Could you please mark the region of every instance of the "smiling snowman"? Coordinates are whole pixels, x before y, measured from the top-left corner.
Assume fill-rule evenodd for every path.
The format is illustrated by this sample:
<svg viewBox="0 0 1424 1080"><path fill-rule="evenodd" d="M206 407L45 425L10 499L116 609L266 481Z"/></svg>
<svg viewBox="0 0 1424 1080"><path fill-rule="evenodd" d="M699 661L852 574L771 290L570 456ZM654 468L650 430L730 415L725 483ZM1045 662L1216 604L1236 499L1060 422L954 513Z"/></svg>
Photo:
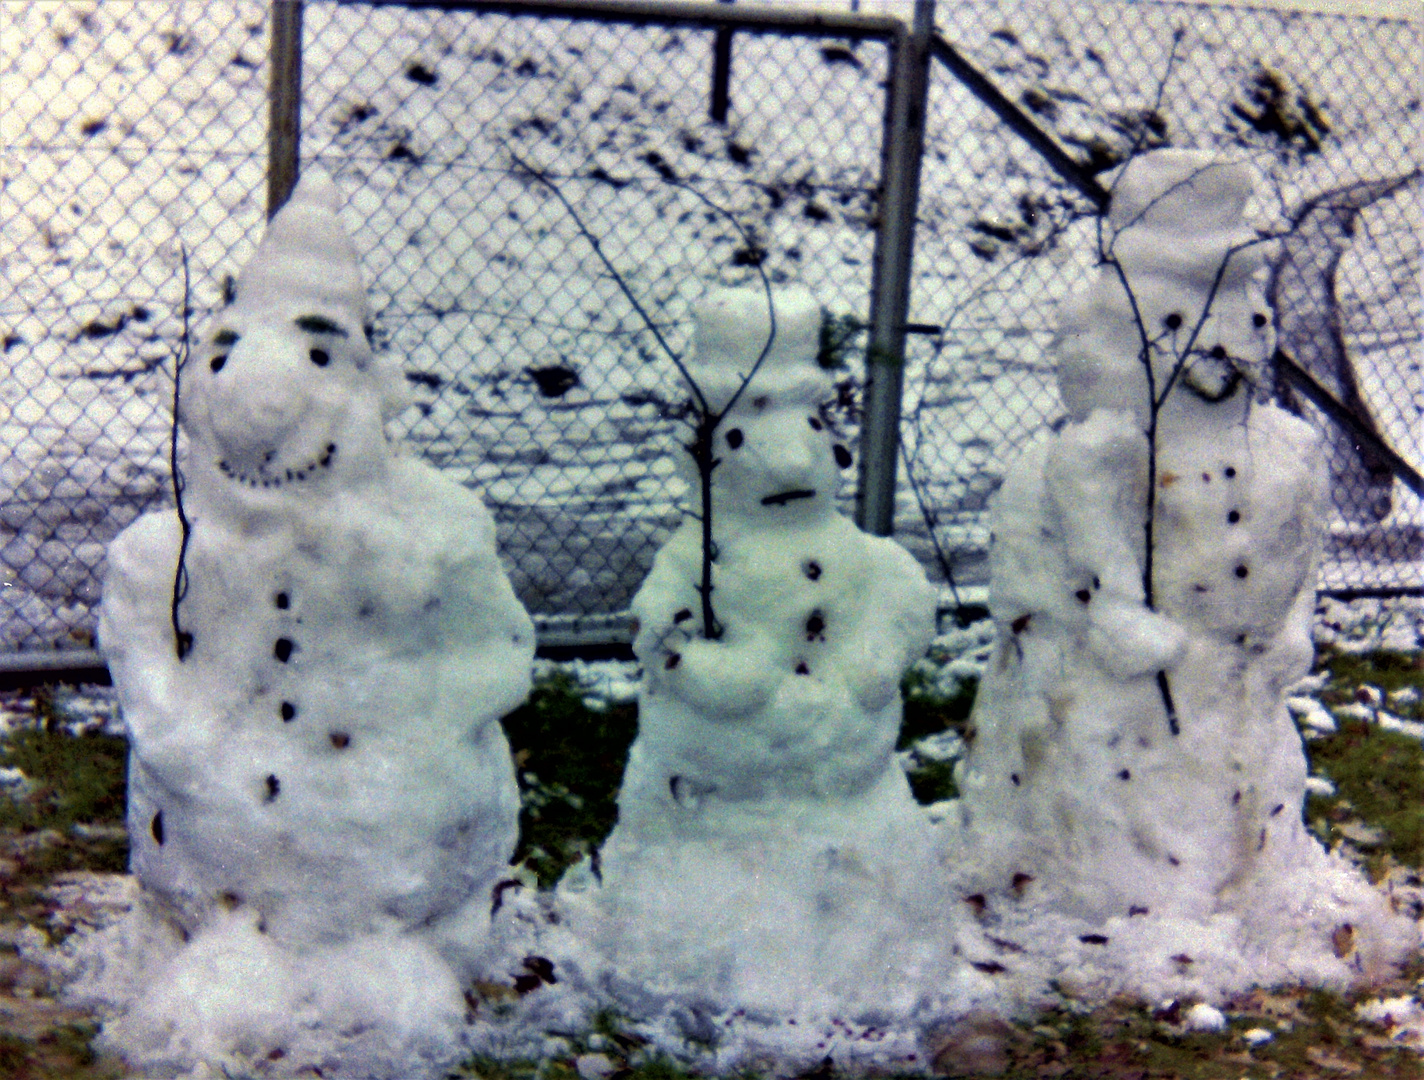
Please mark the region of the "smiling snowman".
<svg viewBox="0 0 1424 1080"><path fill-rule="evenodd" d="M137 976L142 989L108 1035L131 1060L159 1070L258 1057L354 1075L408 1075L450 1053L463 1012L455 939L476 940L489 917L491 888L516 842L518 796L509 749L498 719L526 697L534 632L498 561L492 518L474 495L420 461L394 453L382 425L406 403L399 369L371 352L370 317L353 246L341 227L335 185L315 173L303 180L240 276L235 303L220 313L181 374L177 416L186 440L178 459L183 509L147 514L111 544L100 632L131 740L128 811L132 864L148 909L175 927L184 944Z"/></svg>
<svg viewBox="0 0 1424 1080"><path fill-rule="evenodd" d="M775 296L775 336L756 375L741 389L771 334L766 293L746 288L716 292L697 311L695 358L688 370L715 413L729 408L713 435L711 601L714 618L710 636L702 607L703 535L701 520L687 520L659 554L633 605L639 627L634 648L644 668L639 723L619 797L619 820L597 861L565 882L564 894L620 975L652 990L785 1015L812 1015L912 1001L916 973L924 969L936 863L927 820L914 802L894 752L901 721L900 677L933 637L935 593L914 559L891 540L863 534L835 508L842 471L852 459L827 418L832 383L816 362L822 313L808 293L791 289Z"/></svg>

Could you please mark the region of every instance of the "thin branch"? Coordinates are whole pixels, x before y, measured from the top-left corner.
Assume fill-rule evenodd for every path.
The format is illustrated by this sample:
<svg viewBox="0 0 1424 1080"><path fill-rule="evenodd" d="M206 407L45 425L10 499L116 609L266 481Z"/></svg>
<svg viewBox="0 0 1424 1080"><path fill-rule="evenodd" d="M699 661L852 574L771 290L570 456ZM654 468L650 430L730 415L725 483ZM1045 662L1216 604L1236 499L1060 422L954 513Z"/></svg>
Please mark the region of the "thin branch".
<svg viewBox="0 0 1424 1080"><path fill-rule="evenodd" d="M702 555L701 576L695 588L700 598L703 634L707 640L719 640L723 631L712 603L714 588L712 568L718 554L713 529L712 474L721 460L714 455L714 438L717 427L730 412L760 369L773 346L777 332L775 307L769 278L759 263L755 265L766 297L769 329L767 339L756 360L722 409L714 413L704 392L681 357L672 349L616 266L603 250L600 239L588 227L575 207L548 175L535 168L506 145L510 157L521 169L551 191L573 221L635 311L643 321L690 389L696 414L693 442L685 447L698 469L700 513L691 515L700 523ZM674 179L670 183L687 191L732 224L750 248L753 242L751 235L732 214L687 183Z"/></svg>
<svg viewBox="0 0 1424 1080"><path fill-rule="evenodd" d="M191 285L188 255L185 246L179 243L183 277L182 334L180 350L175 366L173 396L173 415L170 443L170 466L177 514L180 526L181 536L171 600L171 621L174 632L177 659L181 662L190 654L194 635L182 628L180 620L180 606L188 591L189 581L186 565L186 557L191 537L192 525L184 509L183 496L186 485L178 460L178 446L182 375L190 356Z"/></svg>

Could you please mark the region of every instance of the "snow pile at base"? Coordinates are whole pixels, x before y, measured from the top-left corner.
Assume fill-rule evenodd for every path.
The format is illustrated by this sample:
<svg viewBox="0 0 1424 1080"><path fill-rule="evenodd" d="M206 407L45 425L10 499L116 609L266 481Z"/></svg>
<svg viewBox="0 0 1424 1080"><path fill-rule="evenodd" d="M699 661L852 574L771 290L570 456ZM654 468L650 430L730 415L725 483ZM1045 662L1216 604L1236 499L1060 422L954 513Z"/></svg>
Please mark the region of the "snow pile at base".
<svg viewBox="0 0 1424 1080"><path fill-rule="evenodd" d="M765 293L747 288L716 293L699 309L693 378L714 409L730 408L714 434L710 613L703 605L703 522L693 515L664 547L633 605L639 628L634 648L644 667L639 734L631 749L620 795L618 824L598 855L570 873L560 888L560 909L598 953L587 975L624 1011L643 1018L690 1008L706 1016L757 1017L777 1052L824 1053L829 1020L889 1029L949 999L990 992L979 974L959 963L935 832L913 798L893 750L901 723L900 678L932 639L935 594L912 557L889 540L864 535L834 509L841 470L851 464L822 407L831 395L831 382L815 363L821 312L806 292L790 289L775 296L775 337L760 369L739 394L771 334Z"/></svg>
<svg viewBox="0 0 1424 1080"><path fill-rule="evenodd" d="M1328 855L1303 826L1306 761L1283 693L1310 669L1314 574L1322 527L1323 474L1315 435L1302 421L1258 399L1252 389L1272 348L1269 317L1259 283L1260 246L1239 220L1251 187L1247 171L1191 152L1161 151L1133 160L1114 190L1100 277L1066 314L1058 344L1068 424L1039 442L1012 468L995 503L990 602L999 637L975 704L976 739L959 775L964 833L954 850L962 886L985 925L1006 942L1005 969L1051 978L1075 995L1102 998L1117 992L1219 1000L1235 989L1284 980L1334 987L1381 975L1415 943L1418 935L1344 859Z"/></svg>
<svg viewBox="0 0 1424 1080"><path fill-rule="evenodd" d="M382 425L403 403L398 372L373 358L362 280L330 180L311 174L299 186L239 279L237 299L217 320L182 373L179 419L188 441L179 463L186 523L173 511L145 515L111 545L100 632L130 736L129 815L131 866L144 890L131 918L109 931L108 970L89 973L89 992L117 1011L103 1038L136 1065L159 1072L235 1060L280 1061L289 1072L307 1064L338 1075L411 1076L454 1060L465 1005L460 987L488 924L491 888L506 867L517 837L518 795L508 745L498 720L527 695L535 637L496 556L493 522L477 498L427 465L393 453Z"/></svg>

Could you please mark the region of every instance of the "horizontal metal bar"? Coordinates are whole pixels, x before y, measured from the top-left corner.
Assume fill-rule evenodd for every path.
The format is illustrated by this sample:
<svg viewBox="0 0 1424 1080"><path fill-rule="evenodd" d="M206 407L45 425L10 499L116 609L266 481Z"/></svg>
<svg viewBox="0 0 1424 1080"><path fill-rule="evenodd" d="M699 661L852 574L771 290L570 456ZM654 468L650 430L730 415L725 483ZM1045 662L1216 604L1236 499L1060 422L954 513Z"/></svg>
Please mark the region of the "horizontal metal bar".
<svg viewBox="0 0 1424 1080"><path fill-rule="evenodd" d="M364 0L364 6L393 7L451 12L488 13L649 25L676 25L800 36L890 40L905 34L906 24L890 16L800 10L790 7L745 8L714 3L676 3L657 0ZM337 0L344 4L354 4L363 0Z"/></svg>
<svg viewBox="0 0 1424 1080"><path fill-rule="evenodd" d="M982 102L1013 132L1028 143L1063 179L1076 188L1101 210L1106 210L1111 195L1093 176L1035 124L1020 108L1000 91L997 86L967 60L943 37L937 33L931 39L931 51L969 91Z"/></svg>
<svg viewBox="0 0 1424 1080"><path fill-rule="evenodd" d="M1274 362L1291 386L1314 404L1332 420L1347 430L1352 437L1364 444L1388 466L1397 478L1417 496L1424 498L1424 477L1374 432L1371 428L1295 362L1293 358L1283 350L1277 349L1274 355Z"/></svg>

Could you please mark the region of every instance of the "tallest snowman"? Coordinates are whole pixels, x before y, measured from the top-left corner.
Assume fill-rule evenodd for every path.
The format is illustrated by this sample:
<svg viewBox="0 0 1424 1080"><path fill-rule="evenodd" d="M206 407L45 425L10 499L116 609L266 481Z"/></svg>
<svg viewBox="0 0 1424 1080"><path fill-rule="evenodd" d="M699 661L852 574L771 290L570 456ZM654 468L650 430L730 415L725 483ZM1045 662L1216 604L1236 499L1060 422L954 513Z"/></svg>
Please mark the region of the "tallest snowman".
<svg viewBox="0 0 1424 1080"><path fill-rule="evenodd" d="M110 1034L133 1062L159 1073L249 1055L353 1075L418 1075L417 1060L451 1054L464 1007L459 981L462 944L473 948L491 910L490 889L515 847L519 803L511 756L498 719L527 695L534 632L499 563L492 518L474 494L388 443L382 424L404 405L399 369L371 351L369 314L354 247L340 225L335 185L313 172L304 178L239 277L235 303L220 313L181 374L178 420L186 440L179 457L181 509L147 514L115 539L110 549L100 630L131 744L128 817L132 867L150 907L181 928L184 943L168 963L140 973L145 989Z"/></svg>
<svg viewBox="0 0 1424 1080"><path fill-rule="evenodd" d="M1013 906L1028 888L1027 902L1086 921L1103 942L1123 936L1095 932L1105 924L1137 926L1149 918L1239 919L1263 966L1280 978L1312 968L1335 977L1388 955L1401 941L1378 898L1342 860L1329 857L1302 824L1307 762L1283 692L1310 669L1315 574L1323 522L1324 474L1318 436L1305 422L1263 400L1257 389L1273 348L1272 322L1262 289L1263 244L1242 218L1253 187L1248 168L1193 151L1163 150L1132 160L1118 181L1105 223L1098 276L1064 311L1056 346L1066 421L1014 464L993 504L990 602L999 640L974 707L976 737L959 779L970 863ZM1201 954L1201 928L1178 955ZM1142 959L1171 967L1165 954Z"/></svg>

